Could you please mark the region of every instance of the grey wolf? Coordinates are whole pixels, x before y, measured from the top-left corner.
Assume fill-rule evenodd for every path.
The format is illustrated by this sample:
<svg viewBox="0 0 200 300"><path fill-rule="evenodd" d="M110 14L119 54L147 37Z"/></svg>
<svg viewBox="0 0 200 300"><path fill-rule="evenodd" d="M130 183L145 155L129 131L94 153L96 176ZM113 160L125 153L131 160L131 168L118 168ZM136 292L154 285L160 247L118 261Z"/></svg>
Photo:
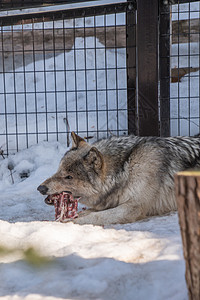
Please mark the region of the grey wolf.
<svg viewBox="0 0 200 300"><path fill-rule="evenodd" d="M65 191L69 191L75 197L81 197L80 202L84 204L89 208L86 211L79 213L79 217L73 220L74 223L81 224L106 225L120 223L128 223L137 221L153 215L161 215L176 210L176 203L174 189L174 173L194 167L199 167L200 163L200 137L170 137L166 138L156 137L146 137L130 136L114 137L100 140L91 145L79 136L72 132L72 147L64 156L61 161L57 172L41 184L38 189L42 194L49 195Z"/></svg>

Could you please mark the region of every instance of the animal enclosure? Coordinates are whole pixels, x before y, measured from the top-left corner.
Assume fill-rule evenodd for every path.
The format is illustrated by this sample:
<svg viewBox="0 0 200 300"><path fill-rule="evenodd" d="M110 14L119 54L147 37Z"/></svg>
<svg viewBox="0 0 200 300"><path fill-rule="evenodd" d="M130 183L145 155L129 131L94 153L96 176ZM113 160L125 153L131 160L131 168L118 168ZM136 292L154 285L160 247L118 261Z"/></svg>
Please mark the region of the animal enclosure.
<svg viewBox="0 0 200 300"><path fill-rule="evenodd" d="M172 136L177 135L193 135L200 132L200 87L199 83L200 79L200 3L196 1L178 1L178 3L171 6L170 46L170 83L169 96L170 100L169 103L170 133Z"/></svg>
<svg viewBox="0 0 200 300"><path fill-rule="evenodd" d="M6 16L1 18L1 72L0 76L1 84L0 92L1 110L0 120L2 132L0 138L0 144L7 148L6 153L18 150L43 140L58 140L66 143L68 133L73 130L85 137L91 136L95 139L111 134L126 134L128 130L127 111L131 112L127 99L127 70L135 69L135 61L130 62L127 69L127 49L135 47L135 41L127 42L127 31L135 32L135 24L129 24L130 28L126 27L127 20L135 8L129 4L91 7L87 8L50 11L25 15Z"/></svg>
<svg viewBox="0 0 200 300"><path fill-rule="evenodd" d="M69 144L69 134L72 130L91 141L111 135L124 135L130 133L142 135L192 135L199 132L200 118L199 84L200 54L199 42L200 38L200 15L199 2L174 1L170 4L166 1L151 2L144 0L110 3L88 2L87 6L81 6L83 1L78 1L77 7L53 6L27 11L23 9L46 4L55 4L53 1L1 1L0 30L0 146L5 156L44 140L51 141L58 141ZM65 4L64 1L57 1L56 4ZM22 8L19 12L12 9Z"/></svg>

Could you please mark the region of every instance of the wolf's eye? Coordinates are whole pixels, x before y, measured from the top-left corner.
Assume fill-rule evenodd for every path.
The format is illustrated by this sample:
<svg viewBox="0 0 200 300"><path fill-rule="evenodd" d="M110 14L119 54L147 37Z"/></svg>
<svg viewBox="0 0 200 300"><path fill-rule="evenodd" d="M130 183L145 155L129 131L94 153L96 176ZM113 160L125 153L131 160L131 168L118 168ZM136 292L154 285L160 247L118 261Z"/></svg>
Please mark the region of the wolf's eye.
<svg viewBox="0 0 200 300"><path fill-rule="evenodd" d="M64 178L66 179L73 179L73 177L69 175Z"/></svg>

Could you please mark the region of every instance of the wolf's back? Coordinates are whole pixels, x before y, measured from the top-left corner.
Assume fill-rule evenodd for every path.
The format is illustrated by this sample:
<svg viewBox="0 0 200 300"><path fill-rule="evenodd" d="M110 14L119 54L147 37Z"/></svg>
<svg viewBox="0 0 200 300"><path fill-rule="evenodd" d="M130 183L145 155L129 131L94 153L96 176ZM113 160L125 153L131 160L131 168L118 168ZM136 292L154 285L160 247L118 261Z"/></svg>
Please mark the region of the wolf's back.
<svg viewBox="0 0 200 300"><path fill-rule="evenodd" d="M165 165L177 164L177 169L184 169L196 167L200 166L200 135L193 137L170 137L166 138L158 137L140 137L131 135L133 136L112 137L108 139L104 139L99 141L94 144L103 154L109 154L113 156L118 157L120 163L127 159L131 153L133 156L135 151L143 152L144 148L149 150L149 156L153 148L158 154L158 158L162 159Z"/></svg>
<svg viewBox="0 0 200 300"><path fill-rule="evenodd" d="M170 137L172 138L160 139L158 143L166 149L165 153L167 154L168 152L168 157L169 161L173 161L182 164L183 169L191 168L199 166L200 162L200 137Z"/></svg>

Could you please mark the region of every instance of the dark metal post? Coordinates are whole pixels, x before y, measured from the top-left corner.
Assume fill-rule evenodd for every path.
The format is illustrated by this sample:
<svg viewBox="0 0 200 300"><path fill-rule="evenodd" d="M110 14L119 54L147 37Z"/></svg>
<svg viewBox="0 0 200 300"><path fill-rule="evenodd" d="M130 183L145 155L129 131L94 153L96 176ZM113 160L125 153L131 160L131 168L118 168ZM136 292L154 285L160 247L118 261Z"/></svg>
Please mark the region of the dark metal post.
<svg viewBox="0 0 200 300"><path fill-rule="evenodd" d="M160 1L160 10L159 15L160 19L159 26L160 32L159 51L160 61L159 59L160 81L160 136L170 136L170 6L168 1Z"/></svg>
<svg viewBox="0 0 200 300"><path fill-rule="evenodd" d="M132 5L130 4L127 11L126 16L126 38L127 60L127 94L128 122L128 134L137 134L137 109L136 100L137 102L136 95L136 12Z"/></svg>
<svg viewBox="0 0 200 300"><path fill-rule="evenodd" d="M138 70L138 134L142 136L151 136L149 135L158 136L159 134L159 122L158 99L158 0L138 0L137 5L137 36Z"/></svg>

